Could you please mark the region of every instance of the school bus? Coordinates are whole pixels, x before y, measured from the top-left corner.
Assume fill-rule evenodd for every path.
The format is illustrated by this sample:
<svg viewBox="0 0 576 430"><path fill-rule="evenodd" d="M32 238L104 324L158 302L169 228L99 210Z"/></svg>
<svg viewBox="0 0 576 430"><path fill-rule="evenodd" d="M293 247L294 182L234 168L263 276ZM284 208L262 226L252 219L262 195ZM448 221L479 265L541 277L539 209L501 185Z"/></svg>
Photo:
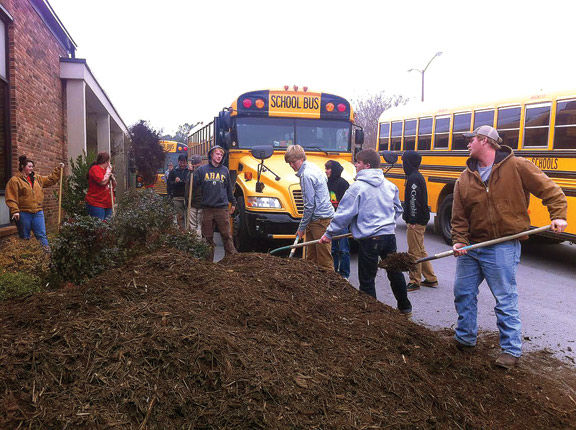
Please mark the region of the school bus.
<svg viewBox="0 0 576 430"><path fill-rule="evenodd" d="M159 168L156 174L156 179L153 185L146 187L149 188L153 188L158 194L165 195L167 194L167 176L165 173L168 169L168 164L172 163L175 169L178 165L178 156L182 154L187 155L188 153L188 145L177 141L160 140L159 143L162 147L165 153L165 158L163 167ZM144 188L143 178L137 174L136 185L137 188Z"/></svg>
<svg viewBox="0 0 576 430"><path fill-rule="evenodd" d="M550 240L560 242L566 240L576 243L576 91L547 94L541 94L473 105L436 108L414 105L386 111L379 117L378 138L379 150L390 150L400 154L406 150L417 150L422 156L421 172L426 180L431 211L435 213L435 229L450 244L451 217L454 185L461 172L465 169L465 163L468 157L467 139L462 135L482 125L489 125L496 128L503 140L503 144L511 147L516 155L529 159L560 186L568 199L568 227L565 233L557 235L549 232L542 234ZM528 209L532 226L542 226L550 223L548 211L538 198L531 196ZM401 166L392 169L386 176L400 188L400 196L404 195L405 176Z"/></svg>
<svg viewBox="0 0 576 430"><path fill-rule="evenodd" d="M214 120L190 136L188 143L191 153L205 156L210 148L216 144L225 148L228 152L223 162L229 167L237 203L232 222L235 245L240 250L253 250L270 239L293 239L303 213L303 202L299 179L283 158L288 145L299 144L305 149L308 161L313 163L323 170L326 160L336 160L344 167L342 177L351 183L355 175L355 169L352 163L353 153L361 148L363 141L363 130L354 124L354 112L349 102L340 96L293 87L276 90L272 89L247 92L239 96L229 107L222 110Z"/></svg>

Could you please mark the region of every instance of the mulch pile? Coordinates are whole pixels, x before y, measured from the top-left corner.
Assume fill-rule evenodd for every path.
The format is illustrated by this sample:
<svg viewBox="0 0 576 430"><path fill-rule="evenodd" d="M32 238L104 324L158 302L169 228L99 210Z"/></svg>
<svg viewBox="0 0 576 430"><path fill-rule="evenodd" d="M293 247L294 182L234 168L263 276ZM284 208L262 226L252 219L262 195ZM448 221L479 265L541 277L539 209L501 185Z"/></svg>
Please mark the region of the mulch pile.
<svg viewBox="0 0 576 430"><path fill-rule="evenodd" d="M359 293L335 273L323 271L300 259L289 260L260 254L240 254L211 265L172 251L139 258L129 265L99 277L82 286L0 303L0 428L97 428L164 429L183 428L216 429L245 428L299 429L436 428L568 428L576 424L576 406L572 389L522 367L507 372L493 366L493 357L480 347L475 355L458 351L447 337L413 323L395 310Z"/></svg>

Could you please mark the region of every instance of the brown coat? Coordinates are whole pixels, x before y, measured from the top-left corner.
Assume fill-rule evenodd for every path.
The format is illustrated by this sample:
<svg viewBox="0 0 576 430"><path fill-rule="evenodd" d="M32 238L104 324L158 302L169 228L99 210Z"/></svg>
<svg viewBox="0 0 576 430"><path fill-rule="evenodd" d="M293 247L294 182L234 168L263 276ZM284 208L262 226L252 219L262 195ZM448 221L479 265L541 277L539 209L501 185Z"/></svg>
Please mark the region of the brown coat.
<svg viewBox="0 0 576 430"><path fill-rule="evenodd" d="M35 175L34 180L34 186L32 187L26 178L24 174L20 172L12 177L7 183L5 193L5 199L6 203L9 208L11 217L16 213L22 212L35 213L41 211L44 197L44 188L51 186L58 182L60 177L60 167L56 167L49 176Z"/></svg>
<svg viewBox="0 0 576 430"><path fill-rule="evenodd" d="M481 242L525 231L531 227L528 211L530 193L541 199L550 213L551 220L567 218L567 200L561 188L531 162L525 158L513 156L511 147L503 146L497 153L487 185L483 183L477 168L477 160L470 158L467 162L467 168L456 181L452 214L452 243L462 243Z"/></svg>

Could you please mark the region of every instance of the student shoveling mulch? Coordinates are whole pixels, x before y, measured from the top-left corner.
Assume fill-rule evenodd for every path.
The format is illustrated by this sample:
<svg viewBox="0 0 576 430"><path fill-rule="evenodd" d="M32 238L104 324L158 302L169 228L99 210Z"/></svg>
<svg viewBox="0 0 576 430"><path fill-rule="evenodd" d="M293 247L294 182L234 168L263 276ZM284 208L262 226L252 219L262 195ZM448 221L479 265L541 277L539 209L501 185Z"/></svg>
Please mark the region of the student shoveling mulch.
<svg viewBox="0 0 576 430"><path fill-rule="evenodd" d="M283 259L261 254L239 254L213 265L171 251L139 258L129 265L94 279L85 285L0 303L0 428L75 428L178 429L182 428L239 429L269 428L273 429L448 428L570 428L576 421L574 391L532 368L521 367L507 372L493 366L493 358L480 343L476 354L461 353L447 337L411 322L393 309L359 293L334 272L326 272L300 259Z"/></svg>

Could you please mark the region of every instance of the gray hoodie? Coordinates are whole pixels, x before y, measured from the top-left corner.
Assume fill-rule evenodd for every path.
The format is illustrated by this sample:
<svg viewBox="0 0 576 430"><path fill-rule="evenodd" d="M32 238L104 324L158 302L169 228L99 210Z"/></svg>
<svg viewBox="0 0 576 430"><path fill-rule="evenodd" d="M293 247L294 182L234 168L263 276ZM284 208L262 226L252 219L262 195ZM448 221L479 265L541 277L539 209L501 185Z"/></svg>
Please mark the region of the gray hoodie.
<svg viewBox="0 0 576 430"><path fill-rule="evenodd" d="M333 218L326 232L326 236L330 238L337 233L349 228L354 238L359 239L395 233L395 220L403 211L399 196L398 188L384 177L382 170L378 169L365 169L358 172L356 180L345 193Z"/></svg>
<svg viewBox="0 0 576 430"><path fill-rule="evenodd" d="M302 193L304 204L303 216L297 230L304 231L309 223L319 219L332 218L334 215L334 209L331 203L327 183L327 178L325 173L312 163L304 162L296 174L300 179Z"/></svg>

